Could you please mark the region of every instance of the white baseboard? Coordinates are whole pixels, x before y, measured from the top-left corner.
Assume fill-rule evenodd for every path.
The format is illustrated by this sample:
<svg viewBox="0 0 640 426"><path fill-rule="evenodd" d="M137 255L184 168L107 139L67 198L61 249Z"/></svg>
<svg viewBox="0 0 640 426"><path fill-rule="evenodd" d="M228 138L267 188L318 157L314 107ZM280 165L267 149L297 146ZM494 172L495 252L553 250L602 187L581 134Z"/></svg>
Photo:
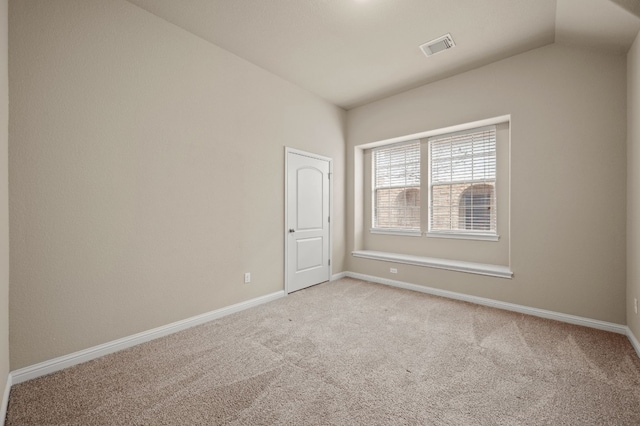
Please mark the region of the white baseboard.
<svg viewBox="0 0 640 426"><path fill-rule="evenodd" d="M61 370L115 352L196 326L258 305L276 300L285 296L284 290L273 293L183 320L96 346L16 370L10 373L10 380L14 385Z"/></svg>
<svg viewBox="0 0 640 426"><path fill-rule="evenodd" d="M496 308L525 314L563 322L621 334L628 335L628 328L624 325L546 310L485 298L444 290L419 285L351 272L346 272L346 276L353 278L410 290L429 294L473 303Z"/></svg>
<svg viewBox="0 0 640 426"><path fill-rule="evenodd" d="M640 356L640 343L629 327L626 327L626 333L627 337L634 348L639 358Z"/></svg>
<svg viewBox="0 0 640 426"><path fill-rule="evenodd" d="M12 376L10 372L7 376L7 378L3 396L1 403L0 410L0 426L4 426L7 412L9 397L12 384Z"/></svg>
<svg viewBox="0 0 640 426"><path fill-rule="evenodd" d="M330 281L335 281L346 277L347 275L347 273L345 272L339 272L341 273L333 274L331 277Z"/></svg>

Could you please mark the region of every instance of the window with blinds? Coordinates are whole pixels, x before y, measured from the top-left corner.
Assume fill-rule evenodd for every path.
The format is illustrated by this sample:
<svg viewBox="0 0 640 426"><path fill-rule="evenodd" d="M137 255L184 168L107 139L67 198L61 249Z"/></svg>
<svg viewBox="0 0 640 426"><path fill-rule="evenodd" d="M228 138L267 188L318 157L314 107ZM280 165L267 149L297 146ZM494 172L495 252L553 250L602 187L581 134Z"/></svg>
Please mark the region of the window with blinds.
<svg viewBox="0 0 640 426"><path fill-rule="evenodd" d="M429 193L429 232L481 234L496 234L497 223L496 212L496 130L494 125L468 131L428 138L430 166Z"/></svg>
<svg viewBox="0 0 640 426"><path fill-rule="evenodd" d="M420 230L420 141L412 141L412 142L378 148L372 151L373 203L373 228L380 230L386 229L393 230Z"/></svg>

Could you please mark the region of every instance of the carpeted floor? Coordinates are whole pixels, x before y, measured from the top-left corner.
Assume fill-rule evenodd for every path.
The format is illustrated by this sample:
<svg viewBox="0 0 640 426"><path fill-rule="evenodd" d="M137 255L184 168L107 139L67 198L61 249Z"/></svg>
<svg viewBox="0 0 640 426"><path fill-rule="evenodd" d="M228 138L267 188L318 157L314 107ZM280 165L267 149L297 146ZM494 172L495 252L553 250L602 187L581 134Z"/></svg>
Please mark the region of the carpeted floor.
<svg viewBox="0 0 640 426"><path fill-rule="evenodd" d="M640 425L640 360L624 336L350 279L344 279L296 292L288 297L13 387L10 396L6 425L252 425L275 424L308 425L320 424L361 425L405 424L438 425Z"/></svg>

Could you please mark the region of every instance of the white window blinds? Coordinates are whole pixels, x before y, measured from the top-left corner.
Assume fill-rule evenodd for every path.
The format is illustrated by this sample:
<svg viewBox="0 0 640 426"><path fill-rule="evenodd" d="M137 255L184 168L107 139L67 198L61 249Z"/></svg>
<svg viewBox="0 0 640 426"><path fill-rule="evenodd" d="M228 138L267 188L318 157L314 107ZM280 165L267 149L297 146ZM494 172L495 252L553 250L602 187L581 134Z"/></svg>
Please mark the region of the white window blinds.
<svg viewBox="0 0 640 426"><path fill-rule="evenodd" d="M380 229L395 229L420 230L420 141L413 141L408 143L373 149L372 154L373 194L373 228Z"/></svg>
<svg viewBox="0 0 640 426"><path fill-rule="evenodd" d="M442 232L496 234L496 136L495 125L431 138L428 139L430 164L429 232Z"/></svg>

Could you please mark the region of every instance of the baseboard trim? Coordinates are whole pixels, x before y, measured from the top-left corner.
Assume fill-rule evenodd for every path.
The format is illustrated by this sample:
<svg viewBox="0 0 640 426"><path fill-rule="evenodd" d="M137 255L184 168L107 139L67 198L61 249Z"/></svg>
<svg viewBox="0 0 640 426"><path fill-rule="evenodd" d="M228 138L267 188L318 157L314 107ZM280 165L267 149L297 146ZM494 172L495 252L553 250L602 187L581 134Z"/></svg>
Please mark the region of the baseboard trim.
<svg viewBox="0 0 640 426"><path fill-rule="evenodd" d="M631 344L635 350L638 356L639 358L640 356L640 343L634 334L629 327L626 327L626 334Z"/></svg>
<svg viewBox="0 0 640 426"><path fill-rule="evenodd" d="M410 290L442 297L459 300L500 309L511 311L567 323L608 331L620 334L628 335L627 327L624 325L613 323L567 314L551 311L485 298L444 290L398 281L352 272L347 272L345 276L353 278Z"/></svg>
<svg viewBox="0 0 640 426"><path fill-rule="evenodd" d="M0 426L4 426L7 412L8 406L9 397L12 384L12 373L8 373L6 383L2 400L0 408Z"/></svg>
<svg viewBox="0 0 640 426"><path fill-rule="evenodd" d="M346 272L339 272L341 273L333 274L331 277L330 281L336 281L340 279L344 278L348 275L347 274Z"/></svg>
<svg viewBox="0 0 640 426"><path fill-rule="evenodd" d="M282 290L277 292L256 298L183 320L99 345L16 370L10 373L11 384L17 384L58 371L112 353L165 336L250 308L285 297L285 292Z"/></svg>

